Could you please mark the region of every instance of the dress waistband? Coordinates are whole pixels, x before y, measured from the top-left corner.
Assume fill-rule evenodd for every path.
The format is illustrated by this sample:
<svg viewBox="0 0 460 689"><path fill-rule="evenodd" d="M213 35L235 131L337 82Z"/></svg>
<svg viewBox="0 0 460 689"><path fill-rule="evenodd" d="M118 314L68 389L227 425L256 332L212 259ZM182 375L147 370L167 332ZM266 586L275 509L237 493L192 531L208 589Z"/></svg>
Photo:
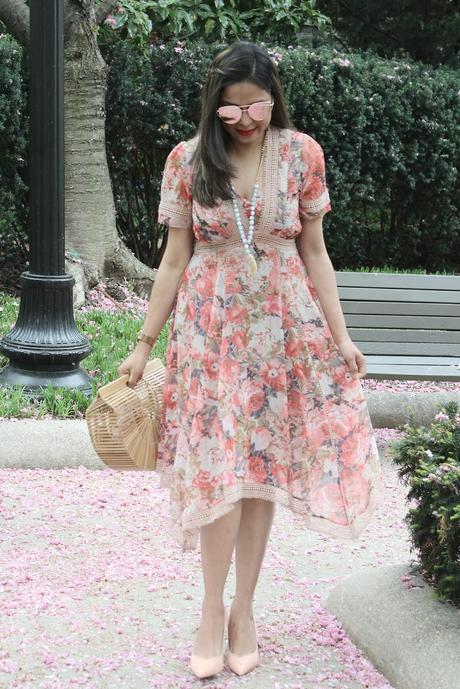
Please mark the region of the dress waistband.
<svg viewBox="0 0 460 689"><path fill-rule="evenodd" d="M242 239L239 237L221 241L209 242L198 240L195 242L194 253L201 253L202 251L215 250L221 248L239 246L243 249ZM271 236L264 236L262 237L253 237L253 241L256 246L267 244L274 246L282 250L285 248L291 250L297 248L295 238L286 238Z"/></svg>

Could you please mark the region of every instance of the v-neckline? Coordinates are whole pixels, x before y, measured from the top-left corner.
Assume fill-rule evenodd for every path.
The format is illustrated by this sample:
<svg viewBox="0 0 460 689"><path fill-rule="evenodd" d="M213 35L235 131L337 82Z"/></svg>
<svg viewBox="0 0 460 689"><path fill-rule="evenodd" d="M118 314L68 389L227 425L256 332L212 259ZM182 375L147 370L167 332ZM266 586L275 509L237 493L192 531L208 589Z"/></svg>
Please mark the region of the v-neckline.
<svg viewBox="0 0 460 689"><path fill-rule="evenodd" d="M261 167L261 173L260 186L262 198L261 213L256 219L254 238L270 234L275 220L278 196L277 191L278 187L279 163L280 129L270 124L267 131L267 146L265 158ZM237 192L236 196L239 202L245 207L252 202ZM226 202L231 206L232 202L231 199Z"/></svg>
<svg viewBox="0 0 460 689"><path fill-rule="evenodd" d="M267 137L265 154L260 164L260 176L256 177L256 182L259 181L259 188L262 189L264 185L267 161L268 157L268 153L270 145L270 139L271 125L269 125L266 131L265 137ZM235 194L239 201L244 202L250 205L251 203L251 199L249 199L245 196L235 191Z"/></svg>
<svg viewBox="0 0 460 689"><path fill-rule="evenodd" d="M244 203L245 202L250 205L251 204L251 200L244 196L235 192L237 197L240 201Z"/></svg>

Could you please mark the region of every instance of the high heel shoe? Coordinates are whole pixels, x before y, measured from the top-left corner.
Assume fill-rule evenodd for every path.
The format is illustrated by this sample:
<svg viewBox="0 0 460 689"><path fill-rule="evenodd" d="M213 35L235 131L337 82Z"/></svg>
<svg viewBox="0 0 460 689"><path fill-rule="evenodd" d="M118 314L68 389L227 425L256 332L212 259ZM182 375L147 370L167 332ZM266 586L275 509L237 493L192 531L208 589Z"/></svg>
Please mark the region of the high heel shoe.
<svg viewBox="0 0 460 689"><path fill-rule="evenodd" d="M219 656L204 657L192 653L190 657L190 666L195 675L199 678L204 678L209 677L221 671L224 667L223 654L224 656L224 643L225 631L228 621L228 613L225 608L224 623L224 628L222 644L222 652Z"/></svg>
<svg viewBox="0 0 460 689"><path fill-rule="evenodd" d="M246 674L260 663L260 659L257 641L256 642L256 650L248 654L240 655L234 653L228 649L227 654L227 661L229 666L232 671L239 675ZM257 635L257 629L256 631L256 637Z"/></svg>

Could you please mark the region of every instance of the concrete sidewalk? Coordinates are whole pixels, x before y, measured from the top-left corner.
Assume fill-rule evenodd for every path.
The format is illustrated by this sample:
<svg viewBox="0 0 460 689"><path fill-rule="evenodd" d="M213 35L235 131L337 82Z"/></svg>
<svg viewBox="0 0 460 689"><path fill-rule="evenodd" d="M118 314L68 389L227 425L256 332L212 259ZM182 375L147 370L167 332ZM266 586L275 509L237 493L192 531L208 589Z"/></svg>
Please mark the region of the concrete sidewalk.
<svg viewBox="0 0 460 689"><path fill-rule="evenodd" d="M403 493L388 462L384 459L390 501L394 501L394 510L380 510L360 542L340 542L304 529L300 519L279 505L256 592L254 607L262 665L244 677L235 676L229 668L210 680L195 679L187 665L200 618L203 589L199 550L183 554L172 545L165 528L168 512L168 493L158 487L158 476L152 472L126 472L94 471L82 467L57 471L0 469L2 492L0 554L0 639L0 688L8 689L71 689L74 685L84 689L189 689L205 685L214 689L245 687L261 689L389 689L389 685L352 643L325 605L325 598L338 582L354 571L366 571L371 578L379 567L408 560L408 536L402 527ZM226 604L230 603L235 588L235 566L232 562L225 592Z"/></svg>
<svg viewBox="0 0 460 689"><path fill-rule="evenodd" d="M62 454L61 471L0 468L1 501L0 560L0 688L5 689L71 689L190 689L205 685L214 689L223 689L243 686L256 689L455 689L459 678L458 642L460 638L460 611L432 600L427 586L421 596L418 589L406 589L405 575L410 572L410 542L404 518L407 511L406 490L398 480L394 466L381 447L387 497L358 541L337 541L303 528L301 519L279 505L256 592L254 607L262 665L244 677L236 677L227 666L222 673L208 680L196 680L187 666L200 616L203 591L199 550L182 555L167 535L168 493L160 489L155 472L109 472L95 455L90 462L90 439L84 440L81 422L40 422L49 426L47 445L30 421L27 444L18 421L17 447L21 444L35 464L57 466L58 447ZM229 605L236 581L233 561L224 595ZM63 445L62 427L67 435Z"/></svg>

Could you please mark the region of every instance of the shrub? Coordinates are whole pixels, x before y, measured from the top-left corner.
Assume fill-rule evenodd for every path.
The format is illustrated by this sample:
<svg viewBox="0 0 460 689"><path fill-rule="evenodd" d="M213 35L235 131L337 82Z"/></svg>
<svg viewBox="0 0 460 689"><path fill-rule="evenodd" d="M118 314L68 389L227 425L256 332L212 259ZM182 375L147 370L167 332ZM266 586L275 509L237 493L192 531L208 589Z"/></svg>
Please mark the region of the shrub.
<svg viewBox="0 0 460 689"><path fill-rule="evenodd" d="M28 251L26 232L28 213L28 204L26 180L27 169L26 167L28 135L28 118L26 112L26 98L23 86L23 51L13 39L4 34L0 38L0 129L2 154L0 160L0 290L15 282L20 272L26 268Z"/></svg>
<svg viewBox="0 0 460 689"><path fill-rule="evenodd" d="M455 402L450 402L436 415L435 420L429 427L416 427L406 424L404 436L392 446L390 452L399 469L399 478L410 487L407 498L416 500L416 506L410 509L405 518L410 531L413 547L419 552L422 577L433 586L435 597L443 601L447 600L460 607L460 406Z"/></svg>
<svg viewBox="0 0 460 689"><path fill-rule="evenodd" d="M270 49L278 62L292 119L296 126L316 138L324 148L333 212L325 218L326 240L335 268L391 265L397 268L455 272L460 269L460 195L459 190L460 112L457 74L447 69L433 69L409 61L383 60L370 54L345 56L336 51L324 48L313 51L299 47ZM151 46L150 58L135 56L127 44L117 44L106 57L111 66L108 96L107 136L110 168L115 190L121 232L130 243L130 228L139 228L144 234L131 241L133 246L141 244L149 237L159 238L162 231L156 224L160 177L165 158L172 146L193 134L199 119L201 83L218 44L182 43Z"/></svg>
<svg viewBox="0 0 460 689"><path fill-rule="evenodd" d="M167 154L179 141L193 136L200 116L200 88L210 60L209 47L203 44L185 48L181 43L174 46L160 44L152 49L149 58L141 57L125 44L117 44L105 57L111 67L108 82L106 135L108 164L115 198L118 231L133 252L145 263L157 267L161 258L165 230L157 224L157 214L160 197L161 176Z"/></svg>
<svg viewBox="0 0 460 689"><path fill-rule="evenodd" d="M328 249L336 269L391 265L396 269L456 272L460 269L460 202L459 183L460 119L458 76L454 70L427 67L407 60L384 60L369 53L346 55L322 46L314 51L303 47L275 47L269 49L279 66L294 125L316 138L325 150L328 182L333 210L323 221ZM150 52L141 54L125 41L108 46L103 55L110 67L106 104L107 115L106 130L107 155L115 201L118 233L140 260L157 268L164 249L165 228L156 223L162 169L168 152L179 141L194 135L200 114L201 87L210 61L219 44L183 42L150 45ZM0 39L0 123L4 154L0 160L0 275L24 269L27 256L28 201L27 196L27 71L21 67L22 50L13 39Z"/></svg>

